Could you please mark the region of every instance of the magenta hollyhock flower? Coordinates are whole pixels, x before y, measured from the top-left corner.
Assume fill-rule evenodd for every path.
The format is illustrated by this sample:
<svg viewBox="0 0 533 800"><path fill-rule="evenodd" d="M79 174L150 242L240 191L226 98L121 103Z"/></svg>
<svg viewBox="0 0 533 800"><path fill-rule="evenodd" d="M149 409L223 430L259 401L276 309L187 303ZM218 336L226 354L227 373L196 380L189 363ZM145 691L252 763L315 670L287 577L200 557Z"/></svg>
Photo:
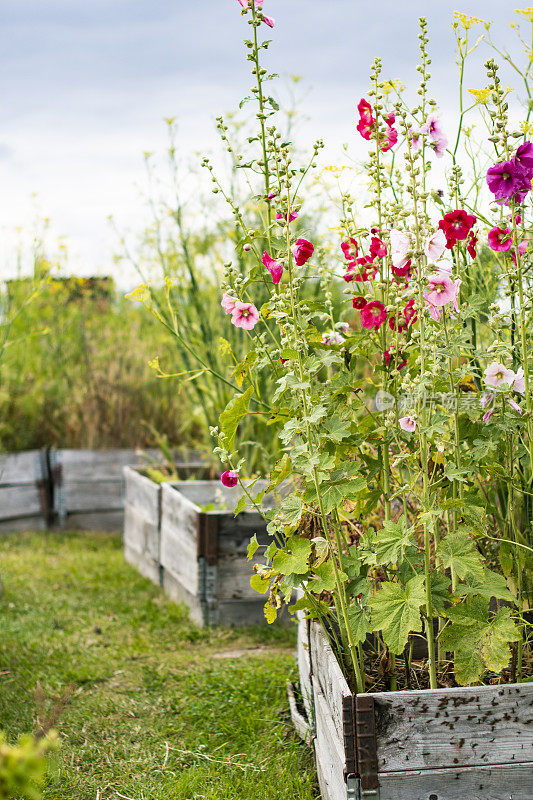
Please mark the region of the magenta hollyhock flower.
<svg viewBox="0 0 533 800"><path fill-rule="evenodd" d="M389 326L394 332L397 328L400 332L407 329L408 325L407 321L404 315L400 315L398 316L393 316L389 318L388 322Z"/></svg>
<svg viewBox="0 0 533 800"><path fill-rule="evenodd" d="M361 325L367 329L378 329L386 321L387 317L384 304L379 301L371 301L364 306L361 311Z"/></svg>
<svg viewBox="0 0 533 800"><path fill-rule="evenodd" d="M259 313L254 304L237 301L232 312L232 316L231 321L234 326L247 330L253 330L259 319Z"/></svg>
<svg viewBox="0 0 533 800"><path fill-rule="evenodd" d="M467 246L467 250L472 259L475 259L477 256L477 248L478 238L475 232L471 229L469 236L469 238Z"/></svg>
<svg viewBox="0 0 533 800"><path fill-rule="evenodd" d="M350 237L349 242L341 242L341 249L343 253L346 260L352 260L358 256L358 244L356 240L352 237Z"/></svg>
<svg viewBox="0 0 533 800"><path fill-rule="evenodd" d="M416 429L416 420L414 416L410 415L406 415L398 420L400 426L402 430L409 433L413 433Z"/></svg>
<svg viewBox="0 0 533 800"><path fill-rule="evenodd" d="M221 305L224 310L226 314L231 314L236 304L237 300L230 295L226 291L222 298Z"/></svg>
<svg viewBox="0 0 533 800"><path fill-rule="evenodd" d="M533 142L526 141L518 147L514 157L514 162L522 168L526 174L531 174L533 171Z"/></svg>
<svg viewBox="0 0 533 800"><path fill-rule="evenodd" d="M513 370L509 369L499 362L493 362L484 370L484 380L486 385L495 387L499 387L503 384L511 385L515 378L515 374Z"/></svg>
<svg viewBox="0 0 533 800"><path fill-rule="evenodd" d="M407 254L411 248L410 241L408 235L396 229L391 229L389 233L391 249L391 258L393 268L402 269L408 264Z"/></svg>
<svg viewBox="0 0 533 800"><path fill-rule="evenodd" d="M394 112L390 112L384 117L387 127L386 131L386 135L387 141L381 147L382 152L386 152L392 148L396 144L398 140L398 134L397 130L393 127L395 120L395 116Z"/></svg>
<svg viewBox="0 0 533 800"><path fill-rule="evenodd" d="M494 408L489 408L483 416L483 423L488 424L490 420L493 415L495 410Z"/></svg>
<svg viewBox="0 0 533 800"><path fill-rule="evenodd" d="M428 277L429 291L424 293L424 298L432 305L436 307L441 307L450 302L454 302L457 297L458 288L447 273L439 272Z"/></svg>
<svg viewBox="0 0 533 800"><path fill-rule="evenodd" d="M512 389L523 395L525 392L525 376L523 367L521 367L514 373L514 377L511 386Z"/></svg>
<svg viewBox="0 0 533 800"><path fill-rule="evenodd" d="M377 269L375 266L370 275L369 265L373 264L373 258L369 256L362 256L349 264L350 270L354 270L358 267L358 271L353 273L354 275L353 279L359 282L364 282L375 278L377 273Z"/></svg>
<svg viewBox="0 0 533 800"><path fill-rule="evenodd" d="M477 218L463 210L456 210L446 214L439 222L439 229L443 230L446 237L446 247L450 249L459 241L465 240L476 222Z"/></svg>
<svg viewBox="0 0 533 800"><path fill-rule="evenodd" d="M522 414L522 409L521 407L513 398L509 397L508 400L509 404L512 409L520 414Z"/></svg>
<svg viewBox="0 0 533 800"><path fill-rule="evenodd" d="M392 360L395 361L397 356L399 358L404 358L404 354L401 352L396 353L390 349L384 350L384 357L387 368ZM399 370L403 369L407 364L407 360L404 359L397 364L396 368Z"/></svg>
<svg viewBox="0 0 533 800"><path fill-rule="evenodd" d="M435 263L441 257L445 250L447 241L446 236L443 230L439 228L439 229L428 237L425 242L424 251L429 261Z"/></svg>
<svg viewBox="0 0 533 800"><path fill-rule="evenodd" d="M387 254L387 248L383 241L379 237L373 236L370 243L369 253L372 259L376 258L384 258Z"/></svg>
<svg viewBox="0 0 533 800"><path fill-rule="evenodd" d="M352 299L352 304L354 309L358 309L359 310L363 309L366 305L367 303L366 299L362 296L357 296Z"/></svg>
<svg viewBox="0 0 533 800"><path fill-rule="evenodd" d="M511 249L512 243L512 232L510 228L503 229L499 227L493 227L488 234L488 244L493 251L500 252L506 252Z"/></svg>
<svg viewBox="0 0 533 800"><path fill-rule="evenodd" d="M531 182L520 165L513 162L502 162L491 167L487 172L487 183L491 192L495 195L495 200L507 200L517 195L519 197L531 189Z"/></svg>
<svg viewBox="0 0 533 800"><path fill-rule="evenodd" d="M524 255L527 249L529 244L527 240L523 240L518 246L518 251L520 256ZM515 250L513 248L512 254L512 258L515 265L515 267L517 263Z"/></svg>
<svg viewBox="0 0 533 800"><path fill-rule="evenodd" d="M263 265L267 268L270 273L272 277L273 282L276 286L280 281L284 270L283 265L278 262L274 259L265 251L263 252L262 261Z"/></svg>
<svg viewBox="0 0 533 800"><path fill-rule="evenodd" d="M276 220L281 223L287 223L287 214L282 214L281 212L277 212L276 216ZM295 220L299 216L298 212L290 211L288 215L288 221L289 223Z"/></svg>
<svg viewBox="0 0 533 800"><path fill-rule="evenodd" d="M408 326L415 323L417 319L417 314L414 305L415 300L412 297L408 302L403 311L404 316L408 325Z"/></svg>
<svg viewBox="0 0 533 800"><path fill-rule="evenodd" d="M360 118L357 127L358 131L365 140L370 140L375 120L372 114L372 107L363 97L358 104L357 108L359 113Z"/></svg>
<svg viewBox="0 0 533 800"><path fill-rule="evenodd" d="M220 477L222 484L228 488L232 488L236 486L238 482L238 472L231 470L229 470L222 473Z"/></svg>
<svg viewBox="0 0 533 800"><path fill-rule="evenodd" d="M276 27L275 26L275 19L269 16L265 15L263 15L263 20L265 24L272 28Z"/></svg>
<svg viewBox="0 0 533 800"><path fill-rule="evenodd" d="M303 266L311 257L314 251L314 245L307 240L301 238L296 240L296 243L293 245L292 250L297 266Z"/></svg>

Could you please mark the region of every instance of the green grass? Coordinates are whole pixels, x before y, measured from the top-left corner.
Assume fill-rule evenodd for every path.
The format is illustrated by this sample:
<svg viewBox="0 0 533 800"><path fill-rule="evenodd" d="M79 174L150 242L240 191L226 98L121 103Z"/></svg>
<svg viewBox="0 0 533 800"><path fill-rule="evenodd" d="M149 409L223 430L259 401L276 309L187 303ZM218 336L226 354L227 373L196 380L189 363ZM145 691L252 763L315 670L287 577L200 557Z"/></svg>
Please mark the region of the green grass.
<svg viewBox="0 0 533 800"><path fill-rule="evenodd" d="M45 800L118 800L125 797L135 800L312 800L318 796L310 751L296 739L286 722L285 680L294 674L294 631L281 628L201 631L189 621L184 607L169 603L159 590L124 563L118 536L77 534L15 534L0 539L0 570L5 590L0 602L0 725L11 739L35 727L68 686L75 690L56 724L63 746L51 766Z"/></svg>

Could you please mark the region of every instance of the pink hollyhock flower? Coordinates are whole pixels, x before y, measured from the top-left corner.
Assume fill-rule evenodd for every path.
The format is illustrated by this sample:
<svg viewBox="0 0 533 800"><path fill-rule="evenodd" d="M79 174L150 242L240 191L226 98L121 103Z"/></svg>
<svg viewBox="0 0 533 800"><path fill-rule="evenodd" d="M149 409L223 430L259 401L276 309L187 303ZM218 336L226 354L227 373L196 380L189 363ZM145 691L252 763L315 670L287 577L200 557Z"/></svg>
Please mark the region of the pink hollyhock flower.
<svg viewBox="0 0 533 800"><path fill-rule="evenodd" d="M446 247L450 249L459 241L465 240L476 222L477 218L463 210L456 210L445 215L439 223L439 229L443 230L446 237Z"/></svg>
<svg viewBox="0 0 533 800"><path fill-rule="evenodd" d="M311 257L314 251L314 245L310 242L304 239L297 239L295 245L293 245L292 250L297 266L303 266Z"/></svg>
<svg viewBox="0 0 533 800"><path fill-rule="evenodd" d="M512 243L512 232L510 228L503 229L499 227L493 227L488 234L488 243L492 250L498 252L506 252L511 249Z"/></svg>
<svg viewBox="0 0 533 800"><path fill-rule="evenodd" d="M497 396L493 393L489 393L482 395L480 399L480 404L483 409L487 408L488 405L492 402L493 402L496 397Z"/></svg>
<svg viewBox="0 0 533 800"><path fill-rule="evenodd" d="M389 112L384 118L387 126L386 133L387 141L381 147L382 152L386 152L392 148L396 144L398 140L398 134L397 130L393 127L395 120L395 116L394 112Z"/></svg>
<svg viewBox="0 0 533 800"><path fill-rule="evenodd" d="M226 314L231 314L236 304L237 300L227 293L224 293L221 303L222 308L224 309Z"/></svg>
<svg viewBox="0 0 533 800"><path fill-rule="evenodd" d="M414 308L414 303L415 301L413 297L411 300L409 300L406 306L403 310L403 313L406 320L408 326L415 323L417 319L417 314Z"/></svg>
<svg viewBox="0 0 533 800"><path fill-rule="evenodd" d="M442 157L445 153L448 142L440 121L435 115L431 115L426 119L426 123L422 126L421 131L428 134L433 148L437 157Z"/></svg>
<svg viewBox="0 0 533 800"><path fill-rule="evenodd" d="M358 245L356 240L352 237L350 237L349 242L341 242L341 249L343 253L346 260L352 260L358 256Z"/></svg>
<svg viewBox="0 0 533 800"><path fill-rule="evenodd" d="M516 195L521 195L527 192L531 187L531 182L520 165L513 162L502 162L488 169L487 174L487 182L490 190L495 196L495 200L507 200Z"/></svg>
<svg viewBox="0 0 533 800"><path fill-rule="evenodd" d="M446 236L443 230L439 228L438 230L427 238L424 247L424 251L428 259L432 262L436 262L441 257L445 250L447 241Z"/></svg>
<svg viewBox="0 0 533 800"><path fill-rule="evenodd" d="M362 296L357 296L352 299L352 304L354 309L358 309L360 310L365 307L367 303L366 299Z"/></svg>
<svg viewBox="0 0 533 800"><path fill-rule="evenodd" d="M387 248L383 241L379 237L372 236L369 252L372 259L376 258L384 258L387 254Z"/></svg>
<svg viewBox="0 0 533 800"><path fill-rule="evenodd" d="M281 223L287 222L287 214L282 214L281 212L277 212L276 216L276 220ZM288 221L289 223L295 220L299 216L298 212L292 211L288 213Z"/></svg>
<svg viewBox="0 0 533 800"><path fill-rule="evenodd" d="M322 338L322 342L329 345L342 344L346 339L339 333L335 331L331 331L323 334Z"/></svg>
<svg viewBox="0 0 533 800"><path fill-rule="evenodd" d="M520 256L524 255L528 247L529 242L525 240L518 244L518 251ZM512 252L512 258L515 265L515 267L517 263L516 256L516 254L514 250Z"/></svg>
<svg viewBox="0 0 533 800"><path fill-rule="evenodd" d="M384 323L387 318L384 304L379 301L372 301L367 303L361 311L361 325L367 329L378 329Z"/></svg>
<svg viewBox="0 0 533 800"><path fill-rule="evenodd" d="M458 300L459 296L460 288L462 282L461 279L455 279L455 281L453 281L455 288L455 296L452 301L452 305L453 309L457 312L459 312Z"/></svg>
<svg viewBox="0 0 533 800"><path fill-rule="evenodd" d="M268 194L267 199L267 200L271 200L275 198L277 195L277 193L273 191L272 191Z"/></svg>
<svg viewBox="0 0 533 800"><path fill-rule="evenodd" d="M265 24L272 28L276 27L275 26L275 19L269 16L265 15L263 15L263 20Z"/></svg>
<svg viewBox="0 0 533 800"><path fill-rule="evenodd" d="M238 482L238 472L231 470L229 470L222 473L220 477L222 484L228 488L232 488L236 486Z"/></svg>
<svg viewBox="0 0 533 800"><path fill-rule="evenodd" d="M259 313L254 304L237 301L232 312L232 316L231 321L234 326L247 330L253 330L259 319Z"/></svg>
<svg viewBox="0 0 533 800"><path fill-rule="evenodd" d="M440 311L437 307L430 303L426 299L425 303L425 307L429 310L430 317L436 322L440 322L442 315Z"/></svg>
<svg viewBox="0 0 533 800"><path fill-rule="evenodd" d="M432 305L436 307L441 307L456 300L457 296L458 288L447 273L441 272L437 272L436 274L429 276L428 280L430 289L424 293L424 298Z"/></svg>
<svg viewBox="0 0 533 800"><path fill-rule="evenodd" d="M416 419L411 415L406 415L398 420L400 426L402 430L409 433L413 433L416 429Z"/></svg>
<svg viewBox="0 0 533 800"><path fill-rule="evenodd" d="M490 420L493 415L495 410L494 408L489 408L483 416L483 423L488 424Z"/></svg>
<svg viewBox="0 0 533 800"><path fill-rule="evenodd" d="M522 414L522 409L518 403L512 398L510 397L508 400L509 404L512 409L520 414Z"/></svg>
<svg viewBox="0 0 533 800"><path fill-rule="evenodd" d="M514 162L523 169L526 174L531 174L533 171L533 143L526 141L521 145L519 146L514 157Z"/></svg>
<svg viewBox="0 0 533 800"><path fill-rule="evenodd" d="M505 383L510 387L515 378L515 374L513 370L509 369L502 364L497 362L494 362L485 369L484 374L485 378L484 379L486 385L495 387L499 387Z"/></svg>
<svg viewBox="0 0 533 800"><path fill-rule="evenodd" d="M469 240L467 246L467 250L472 259L475 259L477 256L477 248L478 238L475 232L471 229L469 236Z"/></svg>
<svg viewBox="0 0 533 800"><path fill-rule="evenodd" d="M389 233L390 238L392 267L396 269L403 269L410 262L407 257L407 254L411 248L410 240L407 234L395 229L391 229Z"/></svg>
<svg viewBox="0 0 533 800"><path fill-rule="evenodd" d="M284 272L283 265L278 262L274 259L264 250L262 258L262 262L263 264L271 274L274 285L278 285Z"/></svg>
<svg viewBox="0 0 533 800"><path fill-rule="evenodd" d="M375 119L372 114L372 106L362 97L357 107L360 118L357 126L357 130L365 140L370 140L374 124L375 124Z"/></svg>
<svg viewBox="0 0 533 800"><path fill-rule="evenodd" d="M514 373L514 377L511 386L512 389L523 395L525 392L525 376L523 367L521 367Z"/></svg>

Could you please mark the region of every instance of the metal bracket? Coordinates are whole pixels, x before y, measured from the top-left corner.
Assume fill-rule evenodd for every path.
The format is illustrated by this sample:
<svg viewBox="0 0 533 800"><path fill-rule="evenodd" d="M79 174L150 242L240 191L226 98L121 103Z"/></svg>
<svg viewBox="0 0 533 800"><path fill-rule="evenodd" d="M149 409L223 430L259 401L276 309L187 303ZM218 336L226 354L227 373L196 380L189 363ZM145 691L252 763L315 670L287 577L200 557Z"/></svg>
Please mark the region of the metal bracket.
<svg viewBox="0 0 533 800"><path fill-rule="evenodd" d="M211 625L218 623L217 582L218 542L218 516L207 513L199 513L198 518L197 543L197 550L200 578L200 601L202 609L204 624Z"/></svg>
<svg viewBox="0 0 533 800"><path fill-rule="evenodd" d="M198 516L197 548L197 554L199 558L204 557L209 565L216 566L218 559L218 518L215 514L201 513Z"/></svg>
<svg viewBox="0 0 533 800"><path fill-rule="evenodd" d="M379 800L379 789L367 790L362 790L361 780L359 776L351 775L346 776L346 800Z"/></svg>
<svg viewBox="0 0 533 800"><path fill-rule="evenodd" d="M354 699L355 709L355 731L358 767L357 771L361 779L361 786L364 791L375 790L379 788L378 775L377 750L375 725L374 698L370 695L356 695Z"/></svg>

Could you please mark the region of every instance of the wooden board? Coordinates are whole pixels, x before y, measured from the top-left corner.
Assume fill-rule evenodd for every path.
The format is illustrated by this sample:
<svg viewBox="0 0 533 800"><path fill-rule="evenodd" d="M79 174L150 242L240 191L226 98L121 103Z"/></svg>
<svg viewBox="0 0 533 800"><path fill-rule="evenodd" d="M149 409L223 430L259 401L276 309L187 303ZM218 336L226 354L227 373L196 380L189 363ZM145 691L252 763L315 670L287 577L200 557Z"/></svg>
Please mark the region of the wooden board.
<svg viewBox="0 0 533 800"><path fill-rule="evenodd" d="M74 512L68 515L65 523L65 527L72 530L119 532L123 529L124 514L123 510L110 510L112 511Z"/></svg>
<svg viewBox="0 0 533 800"><path fill-rule="evenodd" d="M162 574L162 585L165 593L172 601L185 604L188 608L190 618L198 625L203 626L205 623L205 612L204 605L198 596L187 591L181 583L170 573L163 569Z"/></svg>
<svg viewBox="0 0 533 800"><path fill-rule="evenodd" d="M165 574L169 575L182 586L185 591L192 597L199 597L201 585L201 577L197 554L197 532L198 518L197 507L189 500L174 488L174 484L163 484L161 498L161 551L160 562Z"/></svg>
<svg viewBox="0 0 533 800"><path fill-rule="evenodd" d="M403 771L380 774L379 781L379 800L454 800L533 800L533 764L499 764L485 767L476 766L438 770ZM340 795L337 800L345 800L346 795Z"/></svg>
<svg viewBox="0 0 533 800"><path fill-rule="evenodd" d="M127 544L124 547L124 556L125 560L137 569L139 573L156 585L160 585L162 578L159 565L157 562L148 560L141 552L140 554L137 550L130 548Z"/></svg>
<svg viewBox="0 0 533 800"><path fill-rule="evenodd" d="M43 476L42 466L38 466L41 462L42 451L35 450L17 453L5 454L0 454L0 486L4 485L25 484L34 484L36 479Z"/></svg>
<svg viewBox="0 0 533 800"><path fill-rule="evenodd" d="M351 693L348 685L340 668L327 638L320 624L314 621L310 627L310 648L313 676L313 683L316 703L316 692L321 691L328 706L333 723L341 740L343 736L342 716L342 698Z"/></svg>
<svg viewBox="0 0 533 800"><path fill-rule="evenodd" d="M302 699L308 718L313 725L314 723L314 711L313 690L311 672L310 647L308 632L309 621L304 617L303 612L298 612L297 651L297 660L300 679L300 688Z"/></svg>
<svg viewBox="0 0 533 800"><path fill-rule="evenodd" d="M19 453L0 455L0 530L5 531L35 528L42 528L46 525L51 496L49 485L48 465L45 451L33 450Z"/></svg>
<svg viewBox="0 0 533 800"><path fill-rule="evenodd" d="M319 784L323 800L346 800L346 786L343 773L345 761L344 756L344 746L342 737L339 733L338 726L332 716L330 707L321 689L315 686L314 696L316 728L316 737L314 742Z"/></svg>

